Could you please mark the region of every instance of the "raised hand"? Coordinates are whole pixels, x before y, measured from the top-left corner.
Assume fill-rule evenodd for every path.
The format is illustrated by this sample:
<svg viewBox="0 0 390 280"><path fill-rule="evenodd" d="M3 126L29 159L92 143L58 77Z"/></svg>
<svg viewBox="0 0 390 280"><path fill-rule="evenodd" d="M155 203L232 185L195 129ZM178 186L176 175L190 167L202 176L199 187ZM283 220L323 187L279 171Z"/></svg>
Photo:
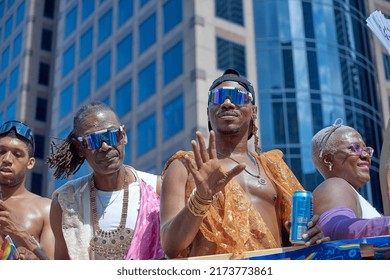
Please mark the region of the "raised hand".
<svg viewBox="0 0 390 280"><path fill-rule="evenodd" d="M199 196L205 199L211 199L217 193L222 190L231 179L243 171L246 167L244 163L239 164L230 170L224 170L222 160L217 158L215 135L213 131L210 132L209 143L209 148L207 149L203 136L199 130L196 133L197 139L197 143L194 139L191 143L194 156L194 161L189 156L185 155L185 164L188 171L192 174Z"/></svg>

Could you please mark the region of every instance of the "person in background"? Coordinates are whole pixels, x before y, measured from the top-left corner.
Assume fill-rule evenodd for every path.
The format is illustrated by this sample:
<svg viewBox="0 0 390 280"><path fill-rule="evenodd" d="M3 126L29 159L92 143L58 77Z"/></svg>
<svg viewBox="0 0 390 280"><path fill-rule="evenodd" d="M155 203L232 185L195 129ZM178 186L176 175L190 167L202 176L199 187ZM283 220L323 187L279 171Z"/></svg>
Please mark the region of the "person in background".
<svg viewBox="0 0 390 280"><path fill-rule="evenodd" d="M161 192L161 237L163 249L169 258L187 257L231 253L234 258L241 256L246 251L274 248L291 245L288 236L288 224L291 212L291 199L293 192L304 189L283 160L281 151L260 152L256 126L257 108L255 104L255 94L252 84L233 69L228 69L212 83L208 95L208 115L210 134L207 148L202 134L197 132L197 141L192 141L192 152L179 151L169 159L163 172L163 180ZM309 222L309 229L305 236L307 246L328 240L315 224L318 216ZM255 136L255 152L249 149L247 140Z"/></svg>
<svg viewBox="0 0 390 280"><path fill-rule="evenodd" d="M49 198L42 197L29 191L25 184L27 172L33 168L35 163L34 152L34 137L31 129L25 124L19 121L14 120L5 122L0 128L0 247L8 235L17 248L14 258L23 259L52 259L54 256L54 236L52 231L49 217L51 201Z"/></svg>
<svg viewBox="0 0 390 280"><path fill-rule="evenodd" d="M160 258L164 256L160 243L159 226L159 197L157 193L161 180L158 176L136 170L132 167L124 164L124 147L127 142L127 136L124 128L114 111L103 103L93 102L84 106L76 113L73 123L73 129L65 140L57 145L53 143L51 154L48 160L49 166L56 169L54 173L55 178L68 177L77 172L85 160L93 170L91 174L69 181L53 193L53 199L51 209L50 218L55 236L55 259L147 259Z"/></svg>
<svg viewBox="0 0 390 280"><path fill-rule="evenodd" d="M358 191L370 180L370 172L371 159L374 152L374 149L366 145L362 137L353 127L342 125L342 119L337 119L333 125L324 128L315 134L312 140L312 159L317 169L323 177L324 181L316 187L313 193L313 210L315 214L320 215L319 225L327 236L333 240L342 239L351 239L389 234L390 217L381 215L369 202L360 195Z"/></svg>

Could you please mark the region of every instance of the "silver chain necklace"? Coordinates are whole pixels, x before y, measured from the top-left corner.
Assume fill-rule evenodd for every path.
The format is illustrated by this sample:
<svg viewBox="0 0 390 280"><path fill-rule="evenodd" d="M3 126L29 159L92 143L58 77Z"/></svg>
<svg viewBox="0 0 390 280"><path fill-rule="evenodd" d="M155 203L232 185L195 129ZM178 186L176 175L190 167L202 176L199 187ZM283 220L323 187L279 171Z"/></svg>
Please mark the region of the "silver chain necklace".
<svg viewBox="0 0 390 280"><path fill-rule="evenodd" d="M257 159L253 157L253 155L248 152L247 151L248 157L249 157L251 161L255 163L258 169L259 173L259 175L256 175L249 171L245 168L244 171L251 176L257 179L259 184L264 187L267 183L266 178L265 180L262 176L261 178L261 170L259 165ZM238 164L240 164L240 162L229 156L223 154L219 152L216 153L221 156L222 156L231 160Z"/></svg>

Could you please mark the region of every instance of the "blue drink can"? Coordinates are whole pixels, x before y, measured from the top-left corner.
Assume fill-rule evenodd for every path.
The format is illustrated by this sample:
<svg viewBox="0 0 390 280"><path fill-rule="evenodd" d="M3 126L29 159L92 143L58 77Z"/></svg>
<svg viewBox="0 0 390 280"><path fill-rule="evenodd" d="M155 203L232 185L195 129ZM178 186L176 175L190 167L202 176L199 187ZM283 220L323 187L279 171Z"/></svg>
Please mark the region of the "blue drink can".
<svg viewBox="0 0 390 280"><path fill-rule="evenodd" d="M290 242L294 244L304 244L305 240L301 237L308 229L307 224L313 216L313 197L310 191L298 191L293 194L292 199L292 210L291 219L290 238Z"/></svg>

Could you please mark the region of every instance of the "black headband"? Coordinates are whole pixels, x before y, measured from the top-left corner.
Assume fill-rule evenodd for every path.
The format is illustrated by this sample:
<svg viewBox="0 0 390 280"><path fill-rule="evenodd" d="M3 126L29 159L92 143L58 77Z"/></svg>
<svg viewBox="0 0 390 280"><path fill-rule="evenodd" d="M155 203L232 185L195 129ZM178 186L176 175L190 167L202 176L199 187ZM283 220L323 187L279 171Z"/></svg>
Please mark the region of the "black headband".
<svg viewBox="0 0 390 280"><path fill-rule="evenodd" d="M223 75L216 79L212 84L209 89L209 91L213 90L215 88L220 84L225 81L234 81L239 83L240 84L248 91L253 94L253 99L252 104L255 104L255 93L254 89L252 85L245 77L241 76L239 72L237 70L233 69L227 69L223 74Z"/></svg>

